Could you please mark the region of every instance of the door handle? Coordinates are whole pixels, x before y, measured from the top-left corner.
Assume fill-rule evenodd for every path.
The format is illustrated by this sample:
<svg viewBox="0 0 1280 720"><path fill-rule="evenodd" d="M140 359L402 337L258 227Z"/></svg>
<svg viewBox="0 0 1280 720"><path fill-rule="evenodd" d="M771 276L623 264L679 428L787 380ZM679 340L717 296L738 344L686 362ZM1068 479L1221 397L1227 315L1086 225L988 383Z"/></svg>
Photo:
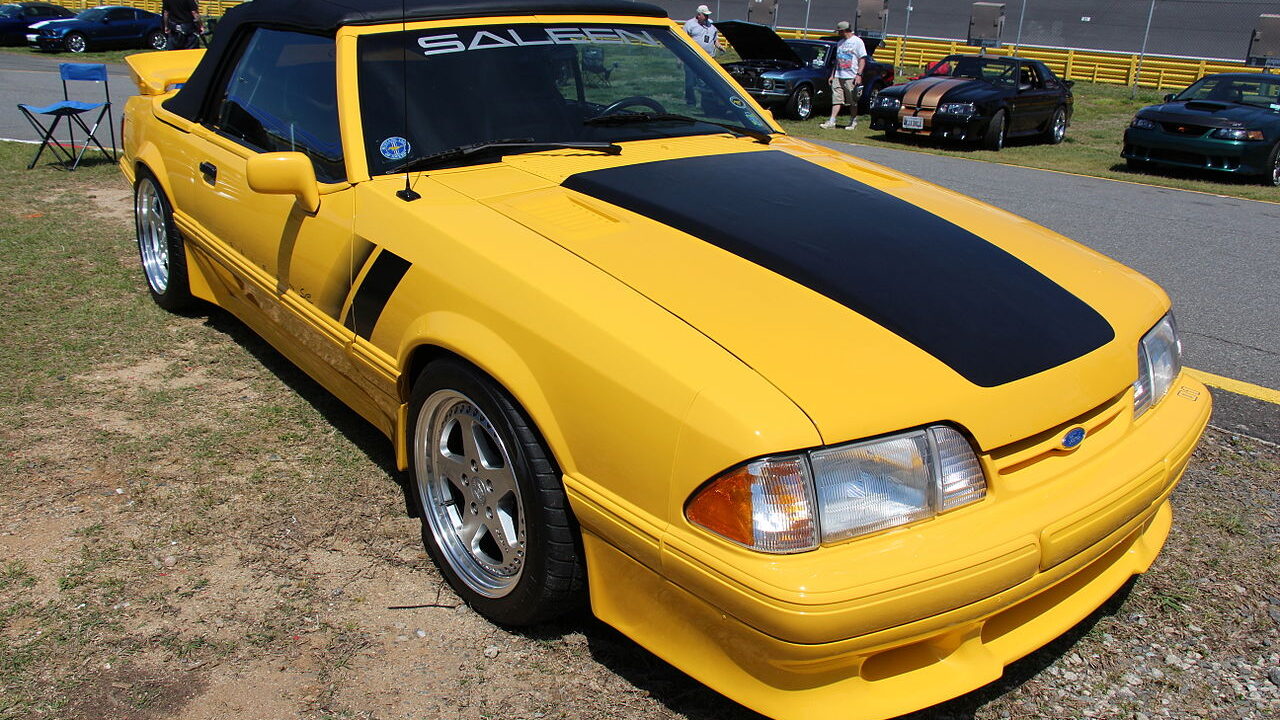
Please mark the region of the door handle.
<svg viewBox="0 0 1280 720"><path fill-rule="evenodd" d="M199 169L204 179L209 185L216 185L217 170L216 166L208 162L200 162Z"/></svg>

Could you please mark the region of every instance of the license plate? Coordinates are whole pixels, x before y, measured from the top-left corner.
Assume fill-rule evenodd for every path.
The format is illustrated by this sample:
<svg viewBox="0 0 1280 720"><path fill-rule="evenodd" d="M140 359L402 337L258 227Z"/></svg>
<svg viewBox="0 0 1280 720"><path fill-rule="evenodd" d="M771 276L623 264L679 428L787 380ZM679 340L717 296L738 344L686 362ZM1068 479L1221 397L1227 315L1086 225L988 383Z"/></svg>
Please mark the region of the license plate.
<svg viewBox="0 0 1280 720"><path fill-rule="evenodd" d="M902 118L902 127L905 129L909 129L916 130L923 129L924 125L924 118L917 116L907 116Z"/></svg>

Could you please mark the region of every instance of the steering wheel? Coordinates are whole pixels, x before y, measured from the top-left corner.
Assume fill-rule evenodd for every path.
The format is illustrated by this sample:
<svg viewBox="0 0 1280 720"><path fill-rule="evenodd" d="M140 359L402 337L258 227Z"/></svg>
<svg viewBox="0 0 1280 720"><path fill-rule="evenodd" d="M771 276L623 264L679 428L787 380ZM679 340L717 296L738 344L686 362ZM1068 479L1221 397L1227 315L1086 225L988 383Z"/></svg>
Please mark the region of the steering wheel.
<svg viewBox="0 0 1280 720"><path fill-rule="evenodd" d="M666 114L666 109L654 99L644 96L631 96L619 100L609 105L602 110L599 115L602 116L616 113L626 108L634 106L638 106L647 108L658 114Z"/></svg>

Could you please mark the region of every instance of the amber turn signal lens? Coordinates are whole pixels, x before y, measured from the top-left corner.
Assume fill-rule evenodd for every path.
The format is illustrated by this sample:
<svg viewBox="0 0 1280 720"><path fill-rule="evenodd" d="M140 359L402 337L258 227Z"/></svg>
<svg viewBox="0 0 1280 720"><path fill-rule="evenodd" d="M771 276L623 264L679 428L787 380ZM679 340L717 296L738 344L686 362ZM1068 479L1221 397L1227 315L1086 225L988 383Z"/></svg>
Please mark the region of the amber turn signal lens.
<svg viewBox="0 0 1280 720"><path fill-rule="evenodd" d="M801 457L792 456L758 460L729 471L712 481L693 497L686 508L686 516L690 521L734 542L753 549L776 553L799 552L817 547L817 529L813 512L812 483L807 462Z"/></svg>

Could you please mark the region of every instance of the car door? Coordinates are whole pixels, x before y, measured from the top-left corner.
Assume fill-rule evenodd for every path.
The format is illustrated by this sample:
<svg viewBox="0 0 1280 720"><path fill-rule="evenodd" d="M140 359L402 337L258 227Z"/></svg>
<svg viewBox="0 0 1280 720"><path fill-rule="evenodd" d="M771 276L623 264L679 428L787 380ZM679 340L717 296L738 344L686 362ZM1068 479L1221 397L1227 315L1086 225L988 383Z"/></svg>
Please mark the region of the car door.
<svg viewBox="0 0 1280 720"><path fill-rule="evenodd" d="M236 312L293 361L367 417L373 401L349 379L355 376L346 352L355 335L338 319L352 284L354 257L369 254L368 243L353 236L354 192L347 182L338 119L334 38L257 27L232 56L209 96L199 124L193 130L193 163L198 174L190 196L192 218L226 257L250 301ZM310 159L322 194L319 210L307 213L293 196L253 192L247 180L247 161L256 154L282 151L301 152Z"/></svg>
<svg viewBox="0 0 1280 720"><path fill-rule="evenodd" d="M1029 133L1041 128L1047 121L1058 103L1059 92L1046 86L1043 75L1035 64L1022 62L1015 71L1017 82L1016 94L1010 100L1012 111L1009 120L1009 131L1015 133Z"/></svg>
<svg viewBox="0 0 1280 720"><path fill-rule="evenodd" d="M121 44L127 31L132 12L125 8L113 8L106 11L96 26L90 29L91 41L101 46L117 46Z"/></svg>

